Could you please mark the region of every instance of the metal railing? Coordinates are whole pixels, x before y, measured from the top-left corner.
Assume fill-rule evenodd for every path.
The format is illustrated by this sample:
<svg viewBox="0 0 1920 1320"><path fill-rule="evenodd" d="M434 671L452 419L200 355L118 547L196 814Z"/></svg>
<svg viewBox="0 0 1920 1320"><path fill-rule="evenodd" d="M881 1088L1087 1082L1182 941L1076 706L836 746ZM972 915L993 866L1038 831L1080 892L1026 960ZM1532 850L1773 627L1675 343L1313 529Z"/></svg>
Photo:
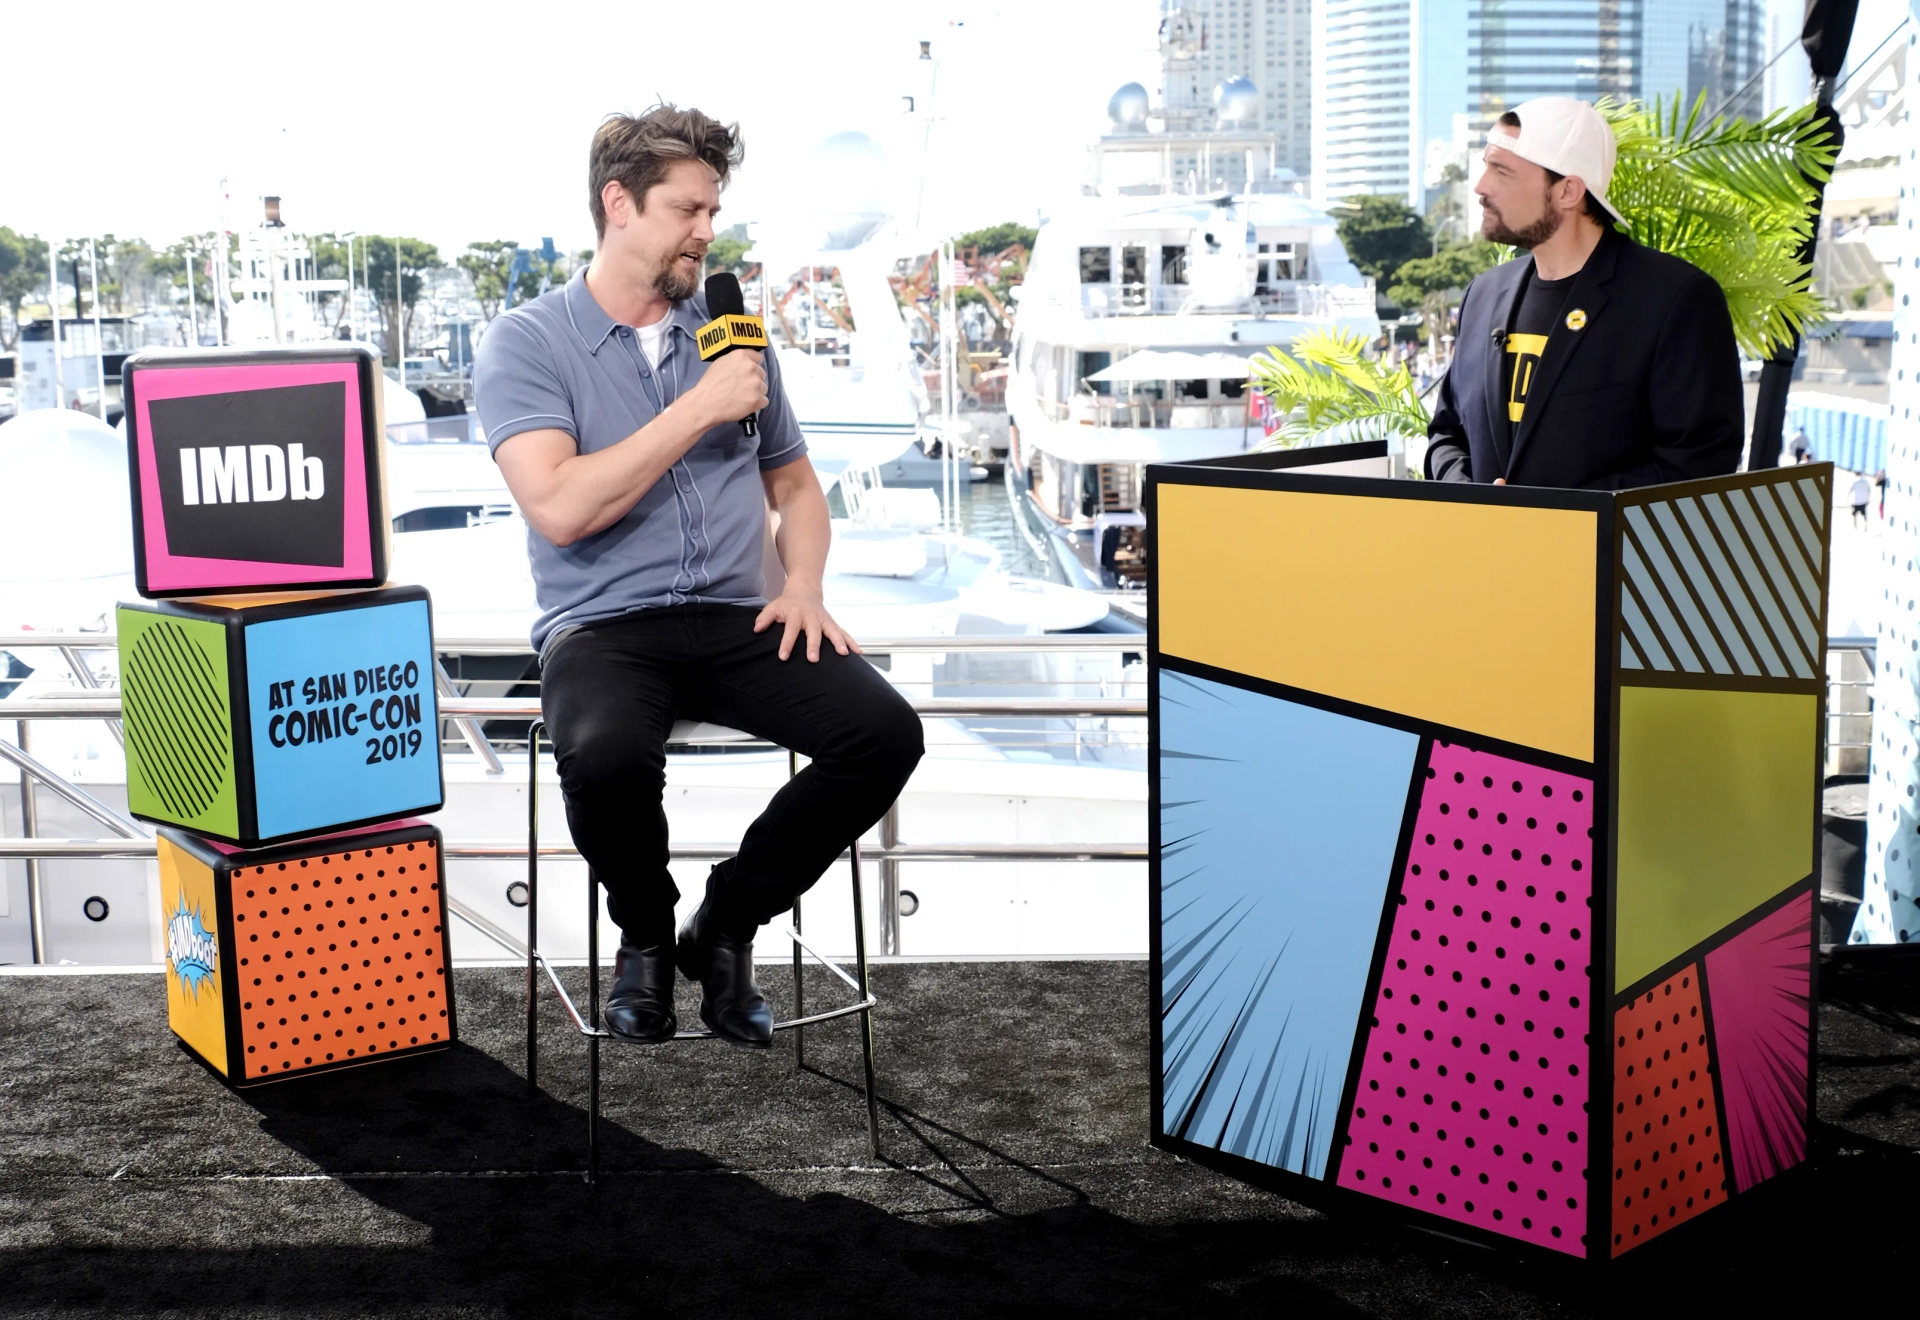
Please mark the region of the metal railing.
<svg viewBox="0 0 1920 1320"><path fill-rule="evenodd" d="M1224 299L1198 293L1190 283L1101 282L1080 284L1077 299L1048 299L1054 306L1090 317L1166 316L1194 312L1241 312L1257 315L1277 315L1328 318L1372 315L1376 309L1373 282L1370 278L1361 284L1333 284L1317 281L1277 281L1246 285L1234 296Z"/></svg>
<svg viewBox="0 0 1920 1320"><path fill-rule="evenodd" d="M1830 774L1867 774L1872 737L1873 688L1877 672L1877 650L1876 637L1837 637L1828 639L1825 773Z"/></svg>
<svg viewBox="0 0 1920 1320"><path fill-rule="evenodd" d="M45 961L41 860L154 859L158 848L151 833L32 757L29 724L42 720L104 720L117 729L121 706L119 690L101 684L87 667L79 651L116 647L116 636L103 635L0 634L0 650L59 649L81 686L0 702L0 717L16 720L16 744L0 741L0 757L19 768L24 835L0 840L0 860L24 860L28 867L28 904L35 963ZM1145 861L1146 843L976 844L903 842L897 802L879 824L880 848L862 847L862 857L879 863L879 934L883 955L900 953L900 864L904 862L1034 862ZM1032 653L1071 651L1119 654L1144 651L1145 638L1136 634L1043 635L885 638L862 643L868 656L981 652ZM995 717L1102 718L1146 716L1146 701L1133 698L907 697L922 719ZM538 698L447 696L454 683L442 671L438 678L440 720L453 726L490 775L502 772L499 756L478 721L495 719L536 721L542 715ZM119 836L90 839L39 837L34 785L42 785ZM530 844L517 840L448 841L444 854L450 860L485 861L525 860ZM527 655L527 646L502 639L435 638L437 654ZM737 843L676 844L669 853L674 859L719 861L736 853ZM539 845L537 855L543 859L580 860L575 846ZM735 736L677 738L675 747L740 743ZM449 910L492 940L496 933L457 903Z"/></svg>
<svg viewBox="0 0 1920 1320"><path fill-rule="evenodd" d="M0 860L26 861L34 962L43 961L45 949L40 861L60 859L152 859L157 849L151 833L32 757L29 723L40 720L101 719L116 727L121 711L119 691L97 684L76 651L114 646L112 635L86 636L0 635L0 650L57 647L89 686L0 703L0 716L16 721L16 743L0 742L0 758L19 769L23 836L0 839ZM897 802L878 825L880 847L862 849L862 856L880 863L879 933L883 955L900 953L900 864L904 862L956 862L1145 861L1146 843L967 844L903 842ZM1873 637L1829 638L1827 721L1828 773L1847 772L1845 752L1864 758L1871 734L1840 738L1839 720L1871 723L1875 644ZM1072 718L1145 717L1148 703L1134 698L909 697L910 705L922 719L1002 716ZM1036 652L1068 650L1119 652L1144 649L1139 635L1086 634L995 637L890 638L864 644L869 655L975 651ZM440 697L440 719L454 724L493 774L500 761L476 721L486 719L539 720L538 698ZM34 786L42 785L119 837L90 839L39 838ZM445 856L453 860L498 861L527 859L530 845L517 839L447 842ZM518 654L525 650L497 639L441 639L435 645L442 652ZM677 844L670 852L674 859L718 861L735 854L737 844ZM562 861L581 858L573 845L540 845L538 856ZM677 741L678 746L737 741L718 737Z"/></svg>

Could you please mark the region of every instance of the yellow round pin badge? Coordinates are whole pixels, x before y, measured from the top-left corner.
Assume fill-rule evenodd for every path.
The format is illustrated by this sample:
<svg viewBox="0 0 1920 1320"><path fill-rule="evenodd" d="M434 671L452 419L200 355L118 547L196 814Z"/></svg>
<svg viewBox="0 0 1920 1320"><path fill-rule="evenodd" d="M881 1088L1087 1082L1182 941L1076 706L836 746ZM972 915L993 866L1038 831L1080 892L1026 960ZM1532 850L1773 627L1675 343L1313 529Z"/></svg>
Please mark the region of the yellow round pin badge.
<svg viewBox="0 0 1920 1320"><path fill-rule="evenodd" d="M1587 314L1583 309L1575 308L1568 313L1565 320L1566 327L1574 331L1578 331L1584 328L1588 319Z"/></svg>

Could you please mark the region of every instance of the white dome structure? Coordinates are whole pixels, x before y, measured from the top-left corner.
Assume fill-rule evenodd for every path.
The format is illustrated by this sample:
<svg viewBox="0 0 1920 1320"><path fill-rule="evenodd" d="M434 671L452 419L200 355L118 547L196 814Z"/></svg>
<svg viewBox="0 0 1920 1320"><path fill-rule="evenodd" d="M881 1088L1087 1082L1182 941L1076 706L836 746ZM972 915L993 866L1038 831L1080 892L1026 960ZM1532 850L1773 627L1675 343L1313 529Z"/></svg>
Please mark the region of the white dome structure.
<svg viewBox="0 0 1920 1320"><path fill-rule="evenodd" d="M132 594L133 546L127 453L122 437L98 417L69 409L40 409L22 413L0 426L0 489L9 493L7 512L0 519L0 632L26 627L49 629L85 626L110 610L115 599Z"/></svg>
<svg viewBox="0 0 1920 1320"><path fill-rule="evenodd" d="M1148 93L1139 82L1129 82L1116 90L1108 102L1107 113L1115 128L1122 131L1138 131L1144 129L1149 107Z"/></svg>
<svg viewBox="0 0 1920 1320"><path fill-rule="evenodd" d="M1259 92L1254 83L1244 76L1236 76L1220 82L1214 90L1214 101L1218 120L1222 123L1252 123L1259 115Z"/></svg>

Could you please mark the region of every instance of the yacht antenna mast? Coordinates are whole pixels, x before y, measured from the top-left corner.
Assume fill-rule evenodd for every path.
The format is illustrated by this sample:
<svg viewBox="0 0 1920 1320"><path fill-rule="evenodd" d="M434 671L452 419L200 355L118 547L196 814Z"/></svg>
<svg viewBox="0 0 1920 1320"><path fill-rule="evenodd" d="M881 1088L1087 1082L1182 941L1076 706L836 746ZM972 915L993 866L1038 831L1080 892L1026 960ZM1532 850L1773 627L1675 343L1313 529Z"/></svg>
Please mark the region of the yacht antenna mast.
<svg viewBox="0 0 1920 1320"><path fill-rule="evenodd" d="M104 352L101 334L100 307L100 294L97 263L97 247L94 239L89 235L88 240L90 278L93 297L93 327L95 344L97 407L99 417L104 423L107 415L105 396ZM76 284L76 303L79 296Z"/></svg>
<svg viewBox="0 0 1920 1320"><path fill-rule="evenodd" d="M64 407L64 388L60 333L60 314L58 292L59 240L51 235L48 240L49 252L49 303L52 332L52 349L54 373L54 407Z"/></svg>

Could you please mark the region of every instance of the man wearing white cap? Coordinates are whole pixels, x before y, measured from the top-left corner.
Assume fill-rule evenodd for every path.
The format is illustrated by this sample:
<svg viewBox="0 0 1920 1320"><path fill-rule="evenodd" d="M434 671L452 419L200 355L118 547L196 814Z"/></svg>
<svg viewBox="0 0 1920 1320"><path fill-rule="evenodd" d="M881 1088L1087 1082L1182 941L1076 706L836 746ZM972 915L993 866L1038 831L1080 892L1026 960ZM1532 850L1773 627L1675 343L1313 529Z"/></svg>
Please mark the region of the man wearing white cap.
<svg viewBox="0 0 1920 1320"><path fill-rule="evenodd" d="M1626 222L1606 199L1617 156L1612 131L1591 104L1552 97L1532 100L1501 116L1488 135L1484 175L1474 190L1482 201L1484 238L1520 248L1524 254L1477 277L1464 294L1454 357L1430 423L1426 473L1431 479L1570 488L1618 489L1732 473L1743 451L1744 419L1738 353L1725 297L1714 280L1687 262L1640 245L1614 224Z"/></svg>

